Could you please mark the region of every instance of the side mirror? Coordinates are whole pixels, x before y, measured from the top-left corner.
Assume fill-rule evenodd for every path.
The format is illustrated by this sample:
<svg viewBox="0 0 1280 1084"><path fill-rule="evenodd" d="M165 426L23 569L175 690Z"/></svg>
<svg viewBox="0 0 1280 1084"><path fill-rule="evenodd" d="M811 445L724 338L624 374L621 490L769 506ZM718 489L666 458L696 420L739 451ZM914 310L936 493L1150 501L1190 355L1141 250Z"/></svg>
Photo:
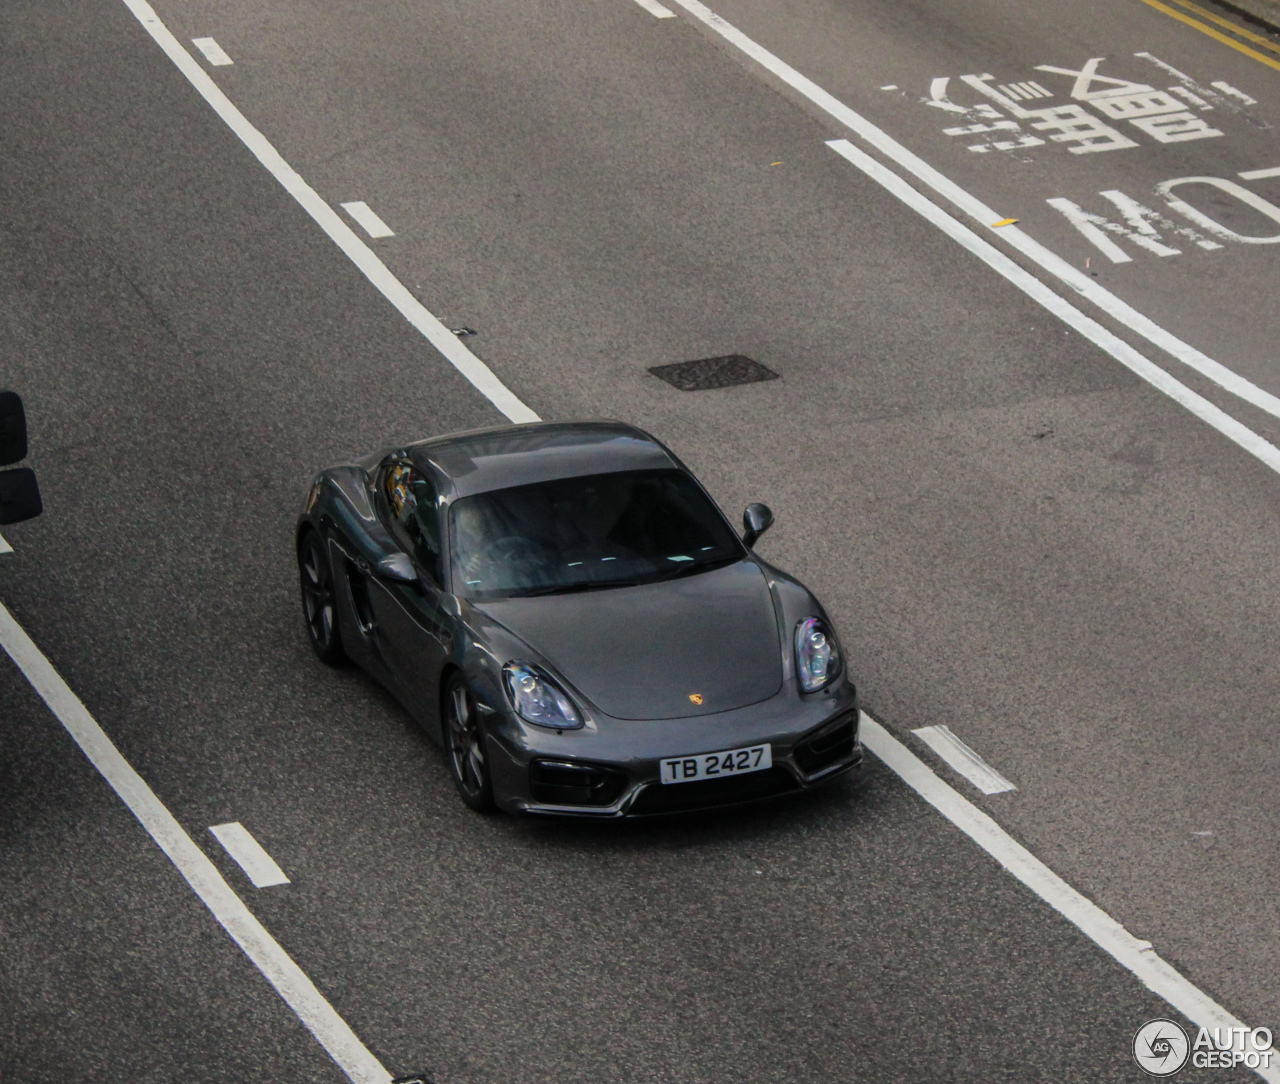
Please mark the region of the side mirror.
<svg viewBox="0 0 1280 1084"><path fill-rule="evenodd" d="M409 556L403 553L393 553L382 558L376 563L375 568L377 575L389 581L406 584L416 584L419 580L418 572Z"/></svg>
<svg viewBox="0 0 1280 1084"><path fill-rule="evenodd" d="M18 462L25 458L28 451L25 415L21 397L16 393L9 391L0 391L0 465L6 465Z"/></svg>
<svg viewBox="0 0 1280 1084"><path fill-rule="evenodd" d="M773 523L774 518L771 509L763 503L755 502L747 506L743 514L744 535L743 540L748 549L753 547L757 540Z"/></svg>
<svg viewBox="0 0 1280 1084"><path fill-rule="evenodd" d="M29 468L18 468L0 472L0 524L10 524L30 519L40 515L43 509L35 472Z"/></svg>

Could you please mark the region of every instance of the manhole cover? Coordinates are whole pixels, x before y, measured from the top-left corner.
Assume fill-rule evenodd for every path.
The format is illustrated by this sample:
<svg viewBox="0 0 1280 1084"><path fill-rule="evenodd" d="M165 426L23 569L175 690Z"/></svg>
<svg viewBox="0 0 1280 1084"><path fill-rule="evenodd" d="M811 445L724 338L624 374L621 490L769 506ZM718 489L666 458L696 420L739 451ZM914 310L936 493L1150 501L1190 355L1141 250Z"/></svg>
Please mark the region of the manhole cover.
<svg viewBox="0 0 1280 1084"><path fill-rule="evenodd" d="M746 356L735 354L651 367L648 371L680 390L687 391L714 389L755 382L778 379L778 374Z"/></svg>

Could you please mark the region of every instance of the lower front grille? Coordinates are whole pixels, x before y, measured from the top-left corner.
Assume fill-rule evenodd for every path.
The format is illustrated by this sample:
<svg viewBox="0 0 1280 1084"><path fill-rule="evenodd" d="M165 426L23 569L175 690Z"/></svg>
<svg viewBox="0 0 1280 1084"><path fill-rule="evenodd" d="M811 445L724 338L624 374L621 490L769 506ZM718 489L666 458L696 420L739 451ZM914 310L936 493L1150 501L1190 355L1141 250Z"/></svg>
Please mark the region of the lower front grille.
<svg viewBox="0 0 1280 1084"><path fill-rule="evenodd" d="M783 794L800 788L793 775L780 765L769 769L733 777L676 784L651 784L639 793L627 812L632 815L646 815L677 812L753 800Z"/></svg>
<svg viewBox="0 0 1280 1084"><path fill-rule="evenodd" d="M627 783L627 777L620 771L592 764L567 761L535 760L529 768L531 793L536 802L551 805L608 806L618 799Z"/></svg>
<svg viewBox="0 0 1280 1084"><path fill-rule="evenodd" d="M852 713L833 724L826 724L815 733L796 744L794 751L795 763L805 775L809 776L849 758L853 753L855 738L855 717Z"/></svg>

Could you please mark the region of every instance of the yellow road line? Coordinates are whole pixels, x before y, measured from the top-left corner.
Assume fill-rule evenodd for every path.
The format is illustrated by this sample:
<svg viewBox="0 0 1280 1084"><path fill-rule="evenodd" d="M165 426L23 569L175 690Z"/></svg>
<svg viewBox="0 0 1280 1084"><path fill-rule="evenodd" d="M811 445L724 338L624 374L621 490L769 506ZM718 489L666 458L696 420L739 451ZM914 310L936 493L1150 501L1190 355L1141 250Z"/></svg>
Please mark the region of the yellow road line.
<svg viewBox="0 0 1280 1084"><path fill-rule="evenodd" d="M1147 5L1170 16L1175 19L1188 25L1275 70L1280 70L1280 60L1269 57L1195 19L1171 8L1158 0L1141 0Z"/></svg>
<svg viewBox="0 0 1280 1084"><path fill-rule="evenodd" d="M1280 53L1280 46L1270 39L1247 29L1188 0L1174 0L1179 6L1196 13L1201 17L1221 26L1225 27L1238 37L1254 42L1273 52Z"/></svg>

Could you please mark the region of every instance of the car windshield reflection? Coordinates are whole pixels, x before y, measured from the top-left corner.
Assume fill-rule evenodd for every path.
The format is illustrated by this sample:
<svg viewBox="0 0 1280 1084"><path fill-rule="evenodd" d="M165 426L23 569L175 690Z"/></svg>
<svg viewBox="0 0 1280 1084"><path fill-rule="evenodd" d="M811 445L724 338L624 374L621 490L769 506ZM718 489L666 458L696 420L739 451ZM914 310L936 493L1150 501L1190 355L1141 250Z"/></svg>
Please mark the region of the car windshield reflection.
<svg viewBox="0 0 1280 1084"><path fill-rule="evenodd" d="M677 469L609 473L555 480L477 494L457 500L451 507L452 569L455 593L477 600L555 594L632 586L701 572L739 560L746 551L719 512L691 477Z"/></svg>

